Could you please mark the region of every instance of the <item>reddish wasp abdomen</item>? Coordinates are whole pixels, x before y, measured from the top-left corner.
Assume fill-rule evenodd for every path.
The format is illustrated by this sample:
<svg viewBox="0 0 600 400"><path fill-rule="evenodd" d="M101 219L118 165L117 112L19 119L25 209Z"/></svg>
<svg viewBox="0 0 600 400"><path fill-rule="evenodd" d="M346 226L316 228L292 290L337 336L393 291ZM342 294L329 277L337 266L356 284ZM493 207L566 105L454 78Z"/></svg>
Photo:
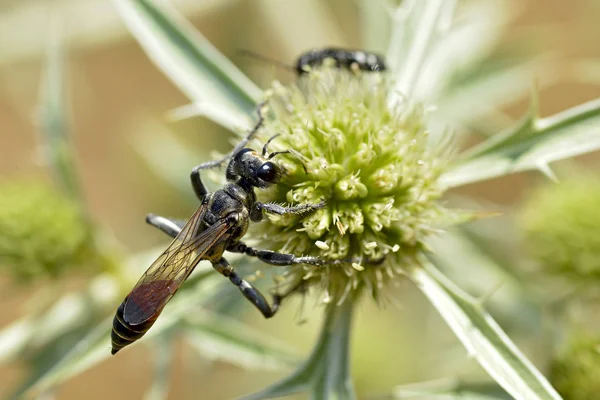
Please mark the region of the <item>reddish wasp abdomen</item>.
<svg viewBox="0 0 600 400"><path fill-rule="evenodd" d="M152 326L160 314L164 305L157 306L152 300L154 299L153 293L160 293L164 291L169 281L158 281L138 286L126 297L117 310L113 321L113 325L111 335L112 348L111 352L113 355L123 348L141 338Z"/></svg>
<svg viewBox="0 0 600 400"><path fill-rule="evenodd" d="M133 326L124 321L123 315L123 311L128 298L126 298L119 307L114 318L111 336L112 347L111 354L116 354L119 350L141 338L150 328L156 320L159 314L158 314L153 318L141 324Z"/></svg>

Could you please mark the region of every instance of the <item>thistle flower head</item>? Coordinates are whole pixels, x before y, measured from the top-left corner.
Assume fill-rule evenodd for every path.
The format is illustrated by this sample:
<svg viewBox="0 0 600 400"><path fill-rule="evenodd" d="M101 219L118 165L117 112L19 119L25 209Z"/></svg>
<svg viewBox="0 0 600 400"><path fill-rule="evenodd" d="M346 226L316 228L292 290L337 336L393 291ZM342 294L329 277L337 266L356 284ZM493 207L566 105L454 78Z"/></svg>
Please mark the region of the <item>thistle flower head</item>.
<svg viewBox="0 0 600 400"><path fill-rule="evenodd" d="M598 377L600 373L600 340L587 337L580 337L572 342L563 354L552 362L550 376L550 380L564 399L596 399L600 394L600 381Z"/></svg>
<svg viewBox="0 0 600 400"><path fill-rule="evenodd" d="M525 234L527 250L544 271L582 282L600 278L600 238L598 234L600 227L600 216L597 209L600 201L600 180L596 177L580 172L571 174L559 184L543 186L532 194L521 210L519 220Z"/></svg>
<svg viewBox="0 0 600 400"><path fill-rule="evenodd" d="M90 236L89 228L82 217L79 207L74 202L47 184L37 181L15 181L0 183L0 266L7 268L18 281L27 281L40 277L57 276L80 263L89 250Z"/></svg>
<svg viewBox="0 0 600 400"><path fill-rule="evenodd" d="M267 93L268 103L271 112L258 139L264 142L273 134L282 135L271 143L269 151L291 151L276 158L286 173L277 187L262 194L261 201L280 203L317 203L325 199L326 207L306 216L270 216L269 221L258 225L258 235L271 249L305 255L313 255L332 260L347 260L347 263L329 266L312 266L292 267L286 272L295 281L304 280L324 288L324 300L341 302L353 289L366 288L376 295L379 289L402 273L402 266L416 261L415 257L422 249L423 241L432 231L443 210L436 201L442 193L436 181L446 160L439 147L431 146L426 125L426 114L422 105L401 101L390 107L388 101L393 87L385 75L335 69L326 66L313 71L289 87L275 82Z"/></svg>

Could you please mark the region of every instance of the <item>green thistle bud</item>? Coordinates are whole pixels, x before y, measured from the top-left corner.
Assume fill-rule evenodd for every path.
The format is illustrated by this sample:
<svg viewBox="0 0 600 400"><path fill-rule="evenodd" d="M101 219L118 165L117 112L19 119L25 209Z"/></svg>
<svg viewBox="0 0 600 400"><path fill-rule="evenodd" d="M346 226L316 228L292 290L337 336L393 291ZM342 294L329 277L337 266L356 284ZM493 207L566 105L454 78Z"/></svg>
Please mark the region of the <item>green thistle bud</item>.
<svg viewBox="0 0 600 400"><path fill-rule="evenodd" d="M584 400L600 398L600 361L600 339L581 338L573 341L560 358L553 361L551 366L550 379L553 385L565 400Z"/></svg>
<svg viewBox="0 0 600 400"><path fill-rule="evenodd" d="M82 216L78 205L49 185L36 181L0 182L0 266L7 268L18 281L29 281L39 277L55 277L79 264L90 250L90 231Z"/></svg>
<svg viewBox="0 0 600 400"><path fill-rule="evenodd" d="M269 151L292 151L276 158L285 171L284 179L272 190L261 193L261 201L280 203L316 203L325 199L327 207L306 216L270 216L267 222L255 225L255 233L270 249L302 255L313 255L335 260L355 260L341 265L320 267L312 266L290 267L286 273L292 281L304 280L320 286L324 291L323 301L341 303L353 290L367 288L376 297L379 289L403 274L403 266L416 262L416 255L422 251L423 243L445 211L437 202L442 192L437 180L447 160L441 148L431 145L426 126L426 113L421 105L401 102L392 107L388 106L393 85L385 75L342 70L324 67L300 78L294 86L284 86L276 81L267 93L270 112L258 139L263 142L276 133L282 135L271 143ZM372 260L385 260L378 264Z"/></svg>
<svg viewBox="0 0 600 400"><path fill-rule="evenodd" d="M600 219L597 208L600 201L600 180L588 174L580 173L572 173L559 184L545 185L534 192L524 205L519 215L520 224L525 234L527 250L545 271L579 281L584 282L590 279L600 279Z"/></svg>

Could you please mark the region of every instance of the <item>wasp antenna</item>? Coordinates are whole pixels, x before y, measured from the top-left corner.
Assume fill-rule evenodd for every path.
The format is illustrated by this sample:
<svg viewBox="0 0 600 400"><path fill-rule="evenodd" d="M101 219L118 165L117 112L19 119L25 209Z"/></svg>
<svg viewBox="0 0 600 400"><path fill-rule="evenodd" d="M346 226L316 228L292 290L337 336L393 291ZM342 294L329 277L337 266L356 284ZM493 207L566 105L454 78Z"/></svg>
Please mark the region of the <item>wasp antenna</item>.
<svg viewBox="0 0 600 400"><path fill-rule="evenodd" d="M288 150L270 153L267 159L271 159L278 155L283 154L290 154L297 158L300 162L302 166L305 173L305 174L309 174L305 164L305 161L307 161L307 158L305 157L300 153L292 149L288 149Z"/></svg>
<svg viewBox="0 0 600 400"><path fill-rule="evenodd" d="M268 140L263 147L262 152L262 156L264 157L267 153L269 144L276 138L282 134L278 133L269 138ZM271 157L272 156L269 156L269 160Z"/></svg>
<svg viewBox="0 0 600 400"><path fill-rule="evenodd" d="M241 55L255 59L263 62L272 64L280 68L291 71L296 71L295 67L284 63L280 61L249 50L243 49L238 49L236 52Z"/></svg>

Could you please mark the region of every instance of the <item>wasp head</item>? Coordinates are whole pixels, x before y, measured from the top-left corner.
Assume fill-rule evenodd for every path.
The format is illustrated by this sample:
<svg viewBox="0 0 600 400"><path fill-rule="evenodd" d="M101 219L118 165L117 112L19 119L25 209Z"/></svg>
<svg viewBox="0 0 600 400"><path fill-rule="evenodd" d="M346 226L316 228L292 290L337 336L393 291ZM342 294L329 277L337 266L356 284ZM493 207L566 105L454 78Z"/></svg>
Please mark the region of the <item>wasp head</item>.
<svg viewBox="0 0 600 400"><path fill-rule="evenodd" d="M249 148L244 148L237 153L232 159L229 165L227 173L227 178L231 180L238 178L242 178L255 187L262 188L270 187L270 185L278 183L282 175L280 167L257 152Z"/></svg>

